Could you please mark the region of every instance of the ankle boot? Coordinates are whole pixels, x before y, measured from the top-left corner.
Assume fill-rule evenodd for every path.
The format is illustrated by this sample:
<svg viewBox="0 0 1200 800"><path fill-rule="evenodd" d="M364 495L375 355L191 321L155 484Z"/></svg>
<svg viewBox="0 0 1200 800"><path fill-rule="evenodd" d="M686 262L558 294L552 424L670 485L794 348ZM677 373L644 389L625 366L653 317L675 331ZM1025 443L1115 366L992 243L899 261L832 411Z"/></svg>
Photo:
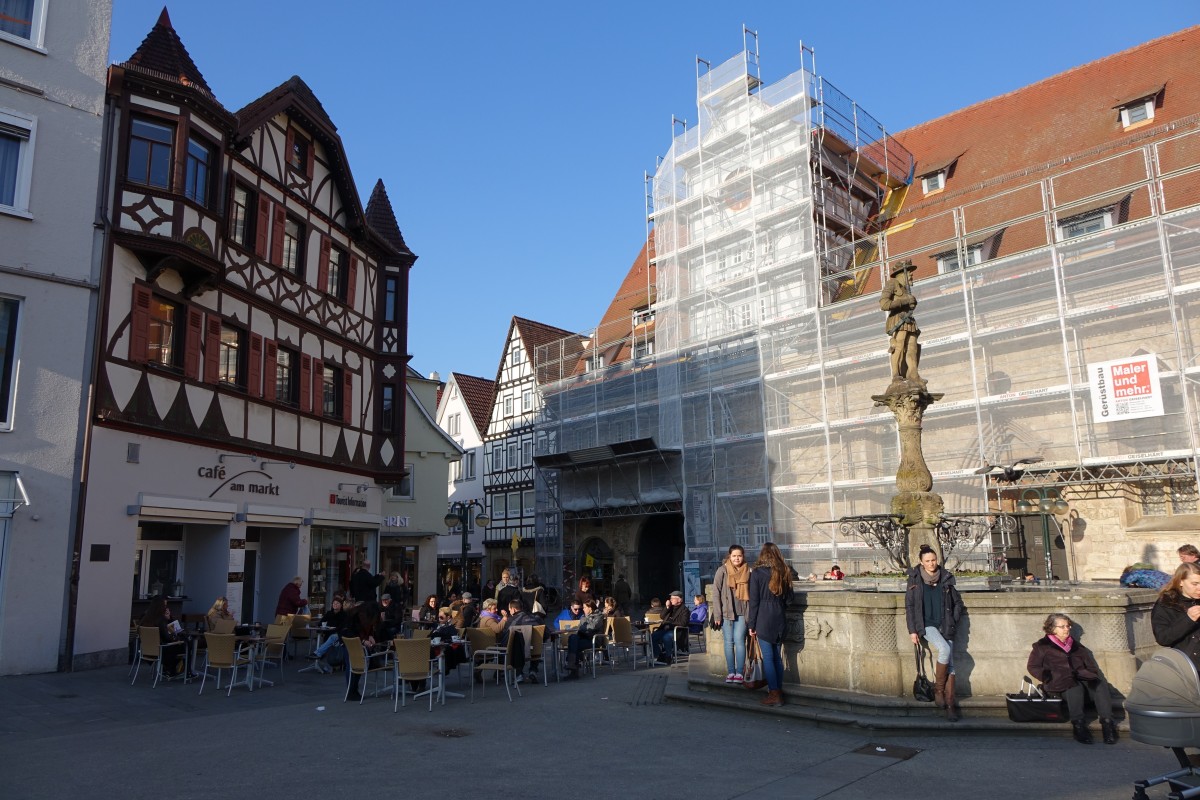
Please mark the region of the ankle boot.
<svg viewBox="0 0 1200 800"><path fill-rule="evenodd" d="M945 707L945 691L948 675L948 665L937 663L935 667L934 702L935 706L940 709Z"/></svg>
<svg viewBox="0 0 1200 800"><path fill-rule="evenodd" d="M770 690L765 698L760 701L760 704L767 706L781 706L783 703L782 695L780 690Z"/></svg>
<svg viewBox="0 0 1200 800"><path fill-rule="evenodd" d="M1072 720L1072 726L1073 736L1076 741L1082 744L1092 744L1093 740L1085 720Z"/></svg>
<svg viewBox="0 0 1200 800"><path fill-rule="evenodd" d="M1102 718L1100 721L1102 731L1103 743L1110 745L1115 744L1117 740L1117 733L1115 721L1110 718Z"/></svg>
<svg viewBox="0 0 1200 800"><path fill-rule="evenodd" d="M956 679L953 674L949 674L946 679L944 697L945 705L946 719L951 722L957 722L960 718L955 693L955 683Z"/></svg>

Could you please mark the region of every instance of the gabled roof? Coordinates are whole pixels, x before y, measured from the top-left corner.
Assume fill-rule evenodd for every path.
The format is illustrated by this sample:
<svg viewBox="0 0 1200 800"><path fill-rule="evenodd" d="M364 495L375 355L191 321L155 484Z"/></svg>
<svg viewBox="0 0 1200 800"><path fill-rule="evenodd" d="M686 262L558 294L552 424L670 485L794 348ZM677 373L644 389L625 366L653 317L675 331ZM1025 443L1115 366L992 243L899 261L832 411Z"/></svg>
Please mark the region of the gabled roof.
<svg viewBox="0 0 1200 800"><path fill-rule="evenodd" d="M160 73L165 76L198 86L211 96L211 90L174 29L165 5L155 25L143 40L136 51L125 63Z"/></svg>
<svg viewBox="0 0 1200 800"><path fill-rule="evenodd" d="M596 329L595 339L591 346L605 357L605 364L614 364L631 358L634 332L633 317L634 311L650 306L655 300L654 294L656 267L648 262L647 253L648 245L644 244ZM653 322L640 327L636 332L639 338L653 336ZM576 371L583 366L578 364Z"/></svg>
<svg viewBox="0 0 1200 800"><path fill-rule="evenodd" d="M505 362L508 356L508 346L515 328L520 337L527 356L533 366L535 381L540 384L545 383L545 377L537 366L538 347L572 337L576 341L581 340L579 334L524 318L514 316L510 323L510 327L506 335L504 348L498 368L495 383L499 386Z"/></svg>
<svg viewBox="0 0 1200 800"><path fill-rule="evenodd" d="M495 393L495 382L484 378L461 373L451 372L451 379L457 384L459 392L476 428L477 433L482 436L486 433L492 410Z"/></svg>
<svg viewBox="0 0 1200 800"><path fill-rule="evenodd" d="M356 188L342 141L336 127L311 89L299 76L294 76L236 112L239 141L248 144L251 134L282 112L324 145L335 184L347 209L351 229L357 229L368 236L382 249L393 252L404 266L411 266L416 257L405 245L381 181L377 183L372 199L382 190L382 200L376 200L374 220L387 230L378 230L364 211Z"/></svg>

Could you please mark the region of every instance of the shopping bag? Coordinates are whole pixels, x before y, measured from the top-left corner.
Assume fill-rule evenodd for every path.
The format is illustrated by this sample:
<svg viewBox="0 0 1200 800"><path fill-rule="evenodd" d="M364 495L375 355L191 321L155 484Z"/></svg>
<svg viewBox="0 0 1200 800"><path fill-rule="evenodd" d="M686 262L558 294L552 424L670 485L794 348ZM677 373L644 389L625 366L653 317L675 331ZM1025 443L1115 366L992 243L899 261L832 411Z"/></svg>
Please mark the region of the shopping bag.
<svg viewBox="0 0 1200 800"><path fill-rule="evenodd" d="M1068 722L1068 714L1065 701L1062 697L1049 697L1040 690L1029 676L1023 676L1019 692L1005 695L1008 717L1015 722Z"/></svg>
<svg viewBox="0 0 1200 800"><path fill-rule="evenodd" d="M743 685L749 688L760 688L765 685L761 652L757 637L749 636L747 643L747 651Z"/></svg>

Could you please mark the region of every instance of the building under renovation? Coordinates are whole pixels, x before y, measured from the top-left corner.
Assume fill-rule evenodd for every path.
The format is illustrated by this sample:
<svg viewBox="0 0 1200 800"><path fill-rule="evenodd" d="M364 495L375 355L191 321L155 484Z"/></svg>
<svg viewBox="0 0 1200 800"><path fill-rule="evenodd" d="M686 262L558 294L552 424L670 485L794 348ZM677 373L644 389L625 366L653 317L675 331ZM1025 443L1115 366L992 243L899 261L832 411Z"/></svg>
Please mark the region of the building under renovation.
<svg viewBox="0 0 1200 800"><path fill-rule="evenodd" d="M1154 41L895 134L817 72L812 52L802 47L800 69L768 84L760 73L756 35L746 30L744 51L719 66L697 61L697 123L676 125L670 145L647 184L648 242L595 333L545 345L535 354L546 406L537 427L540 552L601 579L624 571L643 596L676 586L679 559L697 560L707 576L729 544L778 543L802 574L839 560L848 572L883 563L879 554L837 520L889 513L899 452L894 418L873 402L891 377L880 288L899 264L913 265L924 378L941 399L925 414L924 454L949 516L1020 511L1017 530L993 531L959 555L978 563L1080 579L1116 578L1125 564L1144 560L1169 568L1176 548L1200 531L1197 497L1200 308L1200 26ZM1022 469L976 474L986 465L1010 465L1025 458Z"/></svg>

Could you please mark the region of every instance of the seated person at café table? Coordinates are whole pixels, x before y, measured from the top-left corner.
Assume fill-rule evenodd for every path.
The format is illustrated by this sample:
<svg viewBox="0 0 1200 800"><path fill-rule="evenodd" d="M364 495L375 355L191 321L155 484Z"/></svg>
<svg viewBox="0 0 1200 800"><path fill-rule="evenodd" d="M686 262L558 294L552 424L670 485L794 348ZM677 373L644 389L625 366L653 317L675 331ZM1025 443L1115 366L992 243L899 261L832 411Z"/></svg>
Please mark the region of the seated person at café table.
<svg viewBox="0 0 1200 800"><path fill-rule="evenodd" d="M483 609L480 615L478 628L494 635L498 638L502 632L504 622L502 617L498 611L497 602L492 598L488 598L483 601Z"/></svg>
<svg viewBox="0 0 1200 800"><path fill-rule="evenodd" d="M179 644L168 646L182 641L178 635L177 629L181 627L173 620L165 598L160 595L152 598L147 610L138 623L138 627L152 627L158 629L163 673L168 677L182 675L184 668L184 657L186 653L186 646Z"/></svg>
<svg viewBox="0 0 1200 800"><path fill-rule="evenodd" d="M322 672L327 674L332 672L332 667L341 663L342 651L337 647L340 643L340 637L338 632L344 625L347 613L344 609L344 600L341 594L335 594L330 607L321 618L320 622L321 628L332 628L322 643L309 658L319 661L317 668ZM331 665L330 661L337 661Z"/></svg>
<svg viewBox="0 0 1200 800"><path fill-rule="evenodd" d="M621 616L618 605L615 598L611 596L607 596L604 600L602 612L606 618L611 618Z"/></svg>
<svg viewBox="0 0 1200 800"><path fill-rule="evenodd" d="M275 611L276 615L285 616L298 613L308 605L308 600L302 597L300 588L303 583L303 579L297 576L284 587L280 593Z"/></svg>
<svg viewBox="0 0 1200 800"><path fill-rule="evenodd" d="M506 647L510 636L513 632L513 628L523 626L532 626L544 624L544 618L525 611L521 599L513 598L509 603L508 609L500 611L504 621L501 632L497 639L498 646ZM531 643L525 639L521 631L516 631L522 640L517 647L513 667L519 677L524 675L526 656Z"/></svg>
<svg viewBox="0 0 1200 800"><path fill-rule="evenodd" d="M665 609L661 601L657 596L651 599L649 607L646 610L643 616L645 621L650 621L649 618L652 615L658 615L660 618Z"/></svg>
<svg viewBox="0 0 1200 800"><path fill-rule="evenodd" d="M399 635L402 623L400 606L394 600L389 593L384 593L381 598L380 610L379 639L383 641L388 641Z"/></svg>
<svg viewBox="0 0 1200 800"><path fill-rule="evenodd" d="M339 634L342 640L350 638L359 638L368 655L385 650L388 644L376 639L377 622L379 618L378 605L373 602L362 602L348 612ZM348 699L357 701L361 699L359 681L360 676L347 670L348 681L350 685Z"/></svg>
<svg viewBox="0 0 1200 800"><path fill-rule="evenodd" d="M584 600L583 605L584 612L576 632L571 634L568 639L567 680L578 679L579 660L581 651L593 648L593 637L604 633L607 627L607 620L603 613L597 609L595 600Z"/></svg>
<svg viewBox="0 0 1200 800"><path fill-rule="evenodd" d="M675 644L675 630L678 626L684 629L685 635L680 638L678 644L680 650L687 650L686 632L688 625L688 611L683 602L682 591L673 591L669 597L668 602L662 613L661 624L651 637L654 653L658 662L666 664L672 663Z"/></svg>
<svg viewBox="0 0 1200 800"><path fill-rule="evenodd" d="M475 627L478 619L478 610L475 604L474 596L469 592L463 592L458 608L453 610L453 623L458 628Z"/></svg>
<svg viewBox="0 0 1200 800"><path fill-rule="evenodd" d="M553 626L555 630L561 630L561 623L565 621L572 621L579 620L582 615L582 604L578 601L572 600L568 606L563 609L555 620Z"/></svg>
<svg viewBox="0 0 1200 800"><path fill-rule="evenodd" d="M448 672L458 665L466 660L463 648L449 646L458 636L458 630L453 621L453 613L447 606L439 610L438 626L431 632L430 641L435 645L439 644L443 645L442 652L445 662L445 671Z"/></svg>
<svg viewBox="0 0 1200 800"><path fill-rule="evenodd" d="M425 602L421 607L418 622L426 624L432 624L437 622L439 607L437 594L432 594L427 597Z"/></svg>
<svg viewBox="0 0 1200 800"><path fill-rule="evenodd" d="M216 598L212 606L206 616L206 626L207 630L211 631L215 630L217 620L234 620L233 615L228 606L228 601L226 597L221 596Z"/></svg>

